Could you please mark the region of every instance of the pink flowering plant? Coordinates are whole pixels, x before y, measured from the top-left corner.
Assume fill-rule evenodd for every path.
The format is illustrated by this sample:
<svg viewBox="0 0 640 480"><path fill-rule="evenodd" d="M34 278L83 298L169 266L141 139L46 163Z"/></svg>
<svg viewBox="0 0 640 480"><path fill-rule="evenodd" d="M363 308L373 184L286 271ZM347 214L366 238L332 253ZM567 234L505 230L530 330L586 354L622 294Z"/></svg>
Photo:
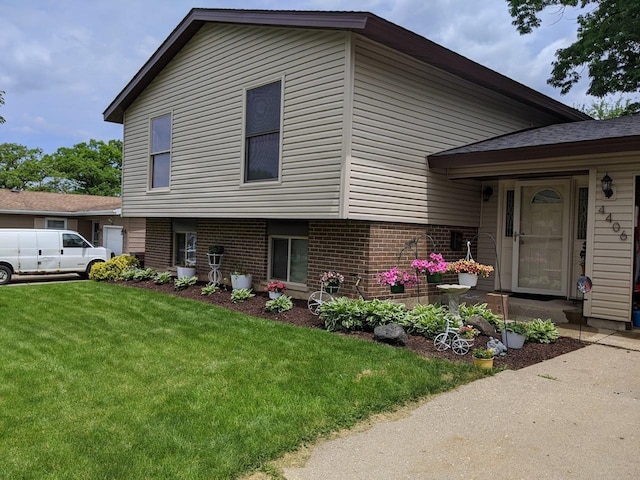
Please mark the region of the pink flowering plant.
<svg viewBox="0 0 640 480"><path fill-rule="evenodd" d="M403 285L410 287L418 283L418 279L415 274L411 274L404 270L399 270L397 266L395 266L389 270L380 273L376 276L378 284L385 286L390 286Z"/></svg>
<svg viewBox="0 0 640 480"><path fill-rule="evenodd" d="M458 333L461 337L467 339L472 339L479 335L480 331L472 326L470 325L464 325L460 327L459 326Z"/></svg>
<svg viewBox="0 0 640 480"><path fill-rule="evenodd" d="M439 273L443 273L447 272L448 267L448 263L444 260L442 254L435 253L431 253L429 256L430 260L423 260L417 259L413 260L411 264L411 268L415 269L423 274L427 273L431 275Z"/></svg>
<svg viewBox="0 0 640 480"><path fill-rule="evenodd" d="M274 292L283 293L286 289L286 285L284 282L280 281L272 281L267 284L265 291L270 292Z"/></svg>
<svg viewBox="0 0 640 480"><path fill-rule="evenodd" d="M341 285L344 281L344 276L338 272L334 271L327 271L322 274L321 279L322 284L326 286L337 286Z"/></svg>
<svg viewBox="0 0 640 480"><path fill-rule="evenodd" d="M448 271L454 273L466 273L478 275L484 277L488 277L494 270L493 266L481 264L472 259L461 259L454 262L449 263L448 267Z"/></svg>

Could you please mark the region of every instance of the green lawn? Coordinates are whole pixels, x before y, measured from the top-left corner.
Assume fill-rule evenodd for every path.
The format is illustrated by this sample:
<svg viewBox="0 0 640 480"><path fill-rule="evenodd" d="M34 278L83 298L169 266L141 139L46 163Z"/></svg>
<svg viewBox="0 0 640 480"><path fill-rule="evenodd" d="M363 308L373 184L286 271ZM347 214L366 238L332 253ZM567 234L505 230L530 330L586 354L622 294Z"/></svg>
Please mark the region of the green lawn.
<svg viewBox="0 0 640 480"><path fill-rule="evenodd" d="M429 394L444 391L483 375L469 365L425 360L405 350L250 317L199 302L180 299L144 290L91 282L0 287L0 479L80 479L233 478L333 430L349 426L372 413L382 411Z"/></svg>

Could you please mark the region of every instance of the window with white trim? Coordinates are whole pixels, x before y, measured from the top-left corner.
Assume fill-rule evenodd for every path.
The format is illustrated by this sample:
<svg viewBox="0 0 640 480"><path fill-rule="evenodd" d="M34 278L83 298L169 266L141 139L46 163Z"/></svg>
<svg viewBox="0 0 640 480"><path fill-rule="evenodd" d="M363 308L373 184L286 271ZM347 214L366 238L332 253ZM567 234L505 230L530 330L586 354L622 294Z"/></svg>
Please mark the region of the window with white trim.
<svg viewBox="0 0 640 480"><path fill-rule="evenodd" d="M46 217L45 220L45 228L48 229L64 230L67 229L67 218Z"/></svg>
<svg viewBox="0 0 640 480"><path fill-rule="evenodd" d="M170 180L171 148L171 114L167 114L162 116L151 119L150 158L150 189L168 188Z"/></svg>
<svg viewBox="0 0 640 480"><path fill-rule="evenodd" d="M182 266L196 266L196 256L197 234L194 232L174 232L175 257L175 265Z"/></svg>
<svg viewBox="0 0 640 480"><path fill-rule="evenodd" d="M245 117L245 153L244 178L245 182L272 180L277 180L279 176L280 164L280 155L281 97L282 82L278 81L246 91Z"/></svg>
<svg viewBox="0 0 640 480"><path fill-rule="evenodd" d="M308 239L303 237L270 236L270 278L292 283L307 284L308 248Z"/></svg>

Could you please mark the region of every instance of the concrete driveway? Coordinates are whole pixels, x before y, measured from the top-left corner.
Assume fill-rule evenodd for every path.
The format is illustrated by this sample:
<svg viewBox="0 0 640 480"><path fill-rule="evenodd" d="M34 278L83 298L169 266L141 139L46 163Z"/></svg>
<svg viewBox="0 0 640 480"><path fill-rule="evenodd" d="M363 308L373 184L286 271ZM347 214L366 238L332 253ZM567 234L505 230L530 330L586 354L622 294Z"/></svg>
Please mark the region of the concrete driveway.
<svg viewBox="0 0 640 480"><path fill-rule="evenodd" d="M518 371L504 371L492 377L477 381L427 401L403 419L378 423L368 430L325 442L315 447L304 468L285 468L284 473L287 480L316 480L477 479L635 479L640 478L640 351L601 345L591 345L582 349Z"/></svg>

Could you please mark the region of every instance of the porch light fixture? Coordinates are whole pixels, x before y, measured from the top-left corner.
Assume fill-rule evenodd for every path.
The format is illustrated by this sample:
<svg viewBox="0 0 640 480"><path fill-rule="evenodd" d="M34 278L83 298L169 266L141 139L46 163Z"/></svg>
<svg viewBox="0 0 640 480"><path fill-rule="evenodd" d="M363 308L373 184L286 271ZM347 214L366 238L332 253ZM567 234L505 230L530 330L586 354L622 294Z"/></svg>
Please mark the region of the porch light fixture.
<svg viewBox="0 0 640 480"><path fill-rule="evenodd" d="M602 186L602 190L606 198L610 198L613 194L612 185L612 179L607 172L603 178L602 178L601 182Z"/></svg>
<svg viewBox="0 0 640 480"><path fill-rule="evenodd" d="M493 194L493 189L491 186L487 186L483 189L482 196L484 202L490 201L489 200L490 198Z"/></svg>

